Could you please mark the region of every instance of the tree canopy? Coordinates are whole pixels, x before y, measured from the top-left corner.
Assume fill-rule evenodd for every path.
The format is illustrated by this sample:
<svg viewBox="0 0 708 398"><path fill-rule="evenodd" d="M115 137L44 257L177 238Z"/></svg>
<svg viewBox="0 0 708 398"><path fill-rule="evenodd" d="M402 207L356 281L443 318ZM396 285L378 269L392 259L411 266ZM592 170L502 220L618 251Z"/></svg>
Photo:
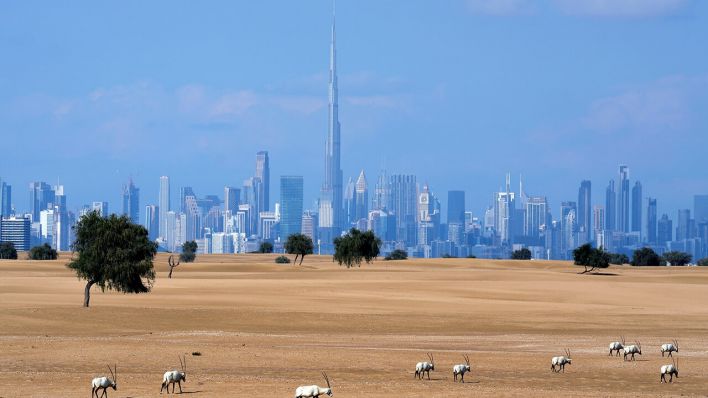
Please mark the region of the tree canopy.
<svg viewBox="0 0 708 398"><path fill-rule="evenodd" d="M17 251L14 245L14 243L10 242L3 242L1 243L0 244L0 259L16 259L18 258Z"/></svg>
<svg viewBox="0 0 708 398"><path fill-rule="evenodd" d="M312 239L308 236L301 233L295 233L288 237L284 247L286 252L289 254L295 254L295 261L296 263L299 255L300 257L300 265L303 262L305 255L312 254L314 249L314 245Z"/></svg>
<svg viewBox="0 0 708 398"><path fill-rule="evenodd" d="M630 263L630 260L627 255L623 254L613 253L609 253L610 264L621 265Z"/></svg>
<svg viewBox="0 0 708 398"><path fill-rule="evenodd" d="M187 263L193 262L196 258L196 253L198 246L195 241L186 241L182 246L182 252L180 255L180 261Z"/></svg>
<svg viewBox="0 0 708 398"><path fill-rule="evenodd" d="M259 250L258 248L257 253L272 253L273 251L273 244L269 242L262 242L259 246Z"/></svg>
<svg viewBox="0 0 708 398"><path fill-rule="evenodd" d="M691 261L693 257L689 254L684 252L676 251L665 252L662 257L665 262L673 266L687 266Z"/></svg>
<svg viewBox="0 0 708 398"><path fill-rule="evenodd" d="M700 260L697 263L698 266L708 266L708 258L704 258Z"/></svg>
<svg viewBox="0 0 708 398"><path fill-rule="evenodd" d="M362 232L353 227L346 235L335 238L334 242L335 248L334 260L340 265L344 265L349 268L355 265L360 266L363 259L367 264L372 261L379 255L381 242L379 238L374 235L373 231Z"/></svg>
<svg viewBox="0 0 708 398"><path fill-rule="evenodd" d="M633 252L633 257L630 265L637 266L657 266L661 265L661 259L659 255L652 249L648 247L644 247Z"/></svg>
<svg viewBox="0 0 708 398"><path fill-rule="evenodd" d="M399 249L394 249L390 254L383 258L387 261L404 260L405 260L409 257L406 251Z"/></svg>
<svg viewBox="0 0 708 398"><path fill-rule="evenodd" d="M521 248L523 249L516 250L512 253L511 258L511 259L518 260L529 260L532 258L532 254L530 250L527 248Z"/></svg>
<svg viewBox="0 0 708 398"><path fill-rule="evenodd" d="M610 263L610 255L601 248L593 248L591 244L587 243L573 250L574 263L577 265L584 266L585 270L580 274L588 273L600 268L608 268Z"/></svg>
<svg viewBox="0 0 708 398"><path fill-rule="evenodd" d="M153 267L153 259L157 251L157 244L149 239L147 230L141 225L133 224L127 216L120 216L112 215L106 218L102 217L97 211L89 213L82 217L74 228L76 239L73 245L74 252L78 255L66 266L74 270L79 278L87 281L84 294L84 306L89 307L90 289L94 284L99 286L103 292L107 289L127 293L142 293L150 291L155 278L155 273Z"/></svg>
<svg viewBox="0 0 708 398"><path fill-rule="evenodd" d="M58 256L57 251L51 247L48 243L44 243L44 244L40 246L36 246L31 249L27 257L31 260L56 260Z"/></svg>

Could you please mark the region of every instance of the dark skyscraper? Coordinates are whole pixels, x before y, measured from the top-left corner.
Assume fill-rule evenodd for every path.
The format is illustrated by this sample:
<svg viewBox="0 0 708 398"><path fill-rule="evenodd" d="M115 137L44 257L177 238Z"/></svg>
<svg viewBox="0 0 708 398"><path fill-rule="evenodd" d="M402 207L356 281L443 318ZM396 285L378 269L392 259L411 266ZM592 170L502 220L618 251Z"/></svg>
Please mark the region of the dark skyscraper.
<svg viewBox="0 0 708 398"><path fill-rule="evenodd" d="M619 192L617 204L617 230L624 232L629 232L630 228L630 196L629 173L628 165L619 165Z"/></svg>
<svg viewBox="0 0 708 398"><path fill-rule="evenodd" d="M123 214L128 216L134 224L139 224L139 188L136 187L131 178L127 185L123 186L122 200L123 204Z"/></svg>
<svg viewBox="0 0 708 398"><path fill-rule="evenodd" d="M617 198L616 200L615 181L610 179L606 192L605 213L605 226L606 230L612 231L616 230L616 223L617 217L616 212Z"/></svg>
<svg viewBox="0 0 708 398"><path fill-rule="evenodd" d="M333 238L339 235L343 222L343 209L342 196L343 192L342 181L342 172L340 162L341 145L340 136L340 124L338 116L338 80L336 68L336 36L335 21L333 15L331 37L329 76L328 134L326 139L325 156L325 176L321 191L319 214L320 237L327 245L331 244Z"/></svg>
<svg viewBox="0 0 708 398"><path fill-rule="evenodd" d="M641 232L642 226L642 186L640 182L636 181L634 186L632 189L632 198L631 221L631 232Z"/></svg>
<svg viewBox="0 0 708 398"><path fill-rule="evenodd" d="M647 217L647 241L651 244L657 244L657 206L656 199L652 198L648 198Z"/></svg>
<svg viewBox="0 0 708 398"><path fill-rule="evenodd" d="M280 229L281 241L285 242L290 235L297 233L301 233L302 229L303 205L303 176L282 176L280 179L280 210L281 214L280 223Z"/></svg>
<svg viewBox="0 0 708 398"><path fill-rule="evenodd" d="M708 221L708 195L694 195L694 217L696 224L699 224ZM705 243L708 245L708 242Z"/></svg>
<svg viewBox="0 0 708 398"><path fill-rule="evenodd" d="M42 210L47 210L48 206L54 202L55 193L51 186L44 182L34 182L30 184L30 210L32 214L32 221L35 222L39 221L39 215Z"/></svg>
<svg viewBox="0 0 708 398"><path fill-rule="evenodd" d="M667 242L672 241L672 231L673 229L672 224L672 220L669 219L668 215L663 214L661 218L658 222L658 226L657 241L658 245L665 246Z"/></svg>
<svg viewBox="0 0 708 398"><path fill-rule="evenodd" d="M270 178L269 156L267 151L261 151L257 153L255 178L257 178L261 183L257 186L258 192L257 194L258 202L257 206L258 212L269 211L270 197L269 198Z"/></svg>
<svg viewBox="0 0 708 398"><path fill-rule="evenodd" d="M416 244L417 199L417 184L415 175L392 175L390 179L390 210L394 213L396 220L396 240L403 242L408 246L412 246Z"/></svg>
<svg viewBox="0 0 708 398"><path fill-rule="evenodd" d="M464 225L465 201L465 191L453 191L448 191L448 206L447 221L448 225L451 224Z"/></svg>
<svg viewBox="0 0 708 398"><path fill-rule="evenodd" d="M587 180L583 180L580 186L578 196L578 210L577 218L580 242L578 244L588 243L592 240L592 204L591 185L591 181Z"/></svg>

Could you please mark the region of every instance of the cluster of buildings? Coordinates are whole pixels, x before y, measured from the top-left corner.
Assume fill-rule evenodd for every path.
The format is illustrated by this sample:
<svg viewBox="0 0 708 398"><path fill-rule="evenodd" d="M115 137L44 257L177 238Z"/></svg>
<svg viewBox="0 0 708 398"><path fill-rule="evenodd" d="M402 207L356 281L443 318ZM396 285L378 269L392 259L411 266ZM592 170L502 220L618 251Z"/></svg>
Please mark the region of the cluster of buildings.
<svg viewBox="0 0 708 398"><path fill-rule="evenodd" d="M444 218L440 199L426 183L421 184L415 175L379 173L372 191L363 170L345 184L341 167L341 129L339 113L335 26L333 22L330 50L328 128L325 150L324 179L316 205L308 210L303 205L303 176L280 176L280 198L271 198L270 163L267 151L257 152L254 175L244 181L240 187L226 186L222 195L199 195L189 186L179 187L179 203L171 204L172 190L169 176L160 176L158 202L144 207L144 218L140 220L140 191L131 180L122 187L122 213L144 225L163 250L178 251L184 242L195 240L201 253L239 253L256 251L262 242L271 242L277 252L292 233L302 233L314 239L316 253L333 253L333 240L352 227L373 231L383 241L382 254L401 248L413 257L475 256L482 258L508 258L513 251L526 246L537 259L570 259L575 248L585 243L592 243L609 251L629 254L638 247L650 246L660 253L669 250L688 252L695 260L708 256L708 195L696 195L692 215L690 209L679 209L675 227L667 213L658 218L656 198L645 197L639 180L630 185L629 168L624 165L619 167L618 179L610 181L606 189L604 204L592 204L592 182L582 180L576 201L562 201L555 215L546 196L527 196L520 180L518 192L512 191L510 177L507 173L505 188L494 194L491 205L478 218L465 208L465 191L447 191L447 210ZM73 237L72 227L83 214L93 210L108 216L108 203L100 201L85 205L75 212L68 210L64 186L33 181L29 187L30 201L27 213L19 213L13 208L11 186L0 180L0 240L13 242L18 249L26 250L37 244L48 243L59 250L69 250Z"/></svg>

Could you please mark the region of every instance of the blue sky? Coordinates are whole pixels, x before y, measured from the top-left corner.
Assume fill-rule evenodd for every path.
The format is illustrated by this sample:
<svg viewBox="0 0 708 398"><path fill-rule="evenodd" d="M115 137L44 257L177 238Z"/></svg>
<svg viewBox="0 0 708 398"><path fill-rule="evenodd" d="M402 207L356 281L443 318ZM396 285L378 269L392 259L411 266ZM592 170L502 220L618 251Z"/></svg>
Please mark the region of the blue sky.
<svg viewBox="0 0 708 398"><path fill-rule="evenodd" d="M337 16L344 179L365 169L372 189L378 172L384 164L390 173L414 173L444 200L448 189L467 190L467 206L479 215L504 181L504 173L523 174L527 193L548 195L555 215L562 200L576 200L580 179L592 179L595 202L604 202L604 189L621 162L630 165L630 178L642 180L645 195L659 198L659 211L675 216L677 207L692 207L692 194L708 192L706 149L708 145L708 2L685 0L405 0L339 0ZM35 179L64 183L71 206L106 199L118 211L120 187L131 175L141 189L142 203L156 202L159 175L171 175L175 193L181 185L192 185L198 194L222 194L223 185L238 185L254 172L256 151L269 150L271 158L272 191L277 199L279 175L296 174L305 176L306 208L316 199L322 179L326 130L327 74L331 3L325 0L291 1L251 1L3 2L0 8L0 132L3 144L0 177L13 185L15 207L27 209L27 184Z"/></svg>

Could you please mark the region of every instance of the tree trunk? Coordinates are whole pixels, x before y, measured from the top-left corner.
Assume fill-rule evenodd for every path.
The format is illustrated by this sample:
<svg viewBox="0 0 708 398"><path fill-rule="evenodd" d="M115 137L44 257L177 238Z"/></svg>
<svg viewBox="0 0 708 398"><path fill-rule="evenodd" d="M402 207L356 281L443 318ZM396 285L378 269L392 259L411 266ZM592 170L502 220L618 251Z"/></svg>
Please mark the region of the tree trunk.
<svg viewBox="0 0 708 398"><path fill-rule="evenodd" d="M84 305L83 306L87 308L89 307L90 295L90 291L91 287L95 284L95 281L91 280L87 282L85 289L84 301Z"/></svg>
<svg viewBox="0 0 708 398"><path fill-rule="evenodd" d="M173 269L173 267L170 267L169 274L168 273L168 278L170 278L171 280Z"/></svg>
<svg viewBox="0 0 708 398"><path fill-rule="evenodd" d="M302 254L300 258L300 262L299 265L302 265L303 259L304 261L304 256L306 255Z"/></svg>

